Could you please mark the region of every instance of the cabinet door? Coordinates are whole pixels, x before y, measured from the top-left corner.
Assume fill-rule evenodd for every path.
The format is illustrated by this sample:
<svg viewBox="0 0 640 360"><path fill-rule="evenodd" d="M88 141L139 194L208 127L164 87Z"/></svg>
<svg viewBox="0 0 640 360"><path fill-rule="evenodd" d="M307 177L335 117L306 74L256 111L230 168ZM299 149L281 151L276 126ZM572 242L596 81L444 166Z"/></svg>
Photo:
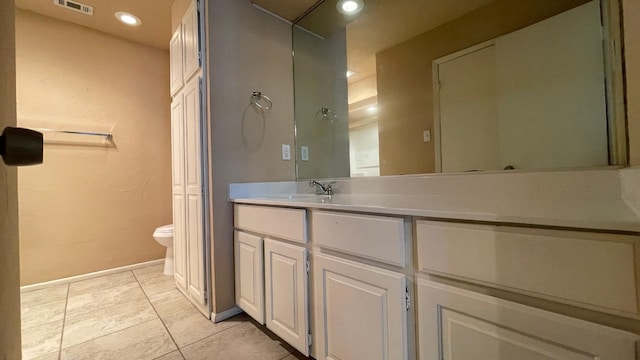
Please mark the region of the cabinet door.
<svg viewBox="0 0 640 360"><path fill-rule="evenodd" d="M184 71L183 76L185 81L188 81L191 77L200 67L198 19L198 14L196 6L196 1L194 0L185 15L182 21L183 59L184 63L183 67Z"/></svg>
<svg viewBox="0 0 640 360"><path fill-rule="evenodd" d="M202 134L201 128L202 124L201 97L201 77L197 77L188 82L184 90L185 142L185 156L186 214L187 225L186 230L187 256L188 260L187 293L192 302L206 314L206 295L204 267L205 262L204 245L204 232L203 199L201 138Z"/></svg>
<svg viewBox="0 0 640 360"><path fill-rule="evenodd" d="M305 355L309 355L308 288L308 279L306 261L307 257L305 248L270 239L264 239L265 261L265 279L266 325L273 332Z"/></svg>
<svg viewBox="0 0 640 360"><path fill-rule="evenodd" d="M441 359L462 360L491 359L495 360L588 359L603 359L630 360L635 358L636 343L638 336L618 330L468 291L436 283L426 279L418 279L418 304L419 351L421 360L437 360Z"/></svg>
<svg viewBox="0 0 640 360"><path fill-rule="evenodd" d="M236 304L250 316L261 324L264 324L264 303L263 242L260 237L248 234L240 231L236 231L234 238L235 284L235 294Z"/></svg>
<svg viewBox="0 0 640 360"><path fill-rule="evenodd" d="M184 139L184 126L183 99L181 93L174 100L171 105L171 132L172 154L172 193L173 197L174 251L174 275L177 286L185 290L187 286L186 273L186 264L187 258L185 232L185 197L186 191L184 179L185 162Z"/></svg>
<svg viewBox="0 0 640 360"><path fill-rule="evenodd" d="M405 296L406 292L406 275L326 255L313 255L315 312L315 338L317 342L316 355L318 360L400 360L408 358L407 339L407 312Z"/></svg>
<svg viewBox="0 0 640 360"><path fill-rule="evenodd" d="M183 55L182 32L180 27L173 35L170 41L170 88L172 97L182 86L183 84Z"/></svg>

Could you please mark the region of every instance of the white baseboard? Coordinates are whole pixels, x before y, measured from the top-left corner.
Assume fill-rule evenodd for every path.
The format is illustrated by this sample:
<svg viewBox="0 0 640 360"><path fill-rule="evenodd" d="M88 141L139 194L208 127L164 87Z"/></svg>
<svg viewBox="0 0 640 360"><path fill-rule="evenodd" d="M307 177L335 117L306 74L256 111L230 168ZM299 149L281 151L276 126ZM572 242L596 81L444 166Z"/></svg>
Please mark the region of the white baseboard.
<svg viewBox="0 0 640 360"><path fill-rule="evenodd" d="M21 287L21 293L37 290L57 285L66 284L79 281L127 271L154 265L163 264L166 259L159 259L135 264L89 273L70 277L24 286Z"/></svg>
<svg viewBox="0 0 640 360"><path fill-rule="evenodd" d="M223 321L241 313L243 313L241 309L237 307L234 307L227 310L217 313L212 312L211 316L211 320L215 323L217 323Z"/></svg>

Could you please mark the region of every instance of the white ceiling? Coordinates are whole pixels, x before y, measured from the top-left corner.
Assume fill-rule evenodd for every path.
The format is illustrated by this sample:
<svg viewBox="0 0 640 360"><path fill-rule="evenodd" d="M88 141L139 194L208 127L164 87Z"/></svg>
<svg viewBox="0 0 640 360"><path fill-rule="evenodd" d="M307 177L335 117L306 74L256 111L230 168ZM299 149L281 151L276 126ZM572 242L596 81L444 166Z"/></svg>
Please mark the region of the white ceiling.
<svg viewBox="0 0 640 360"><path fill-rule="evenodd" d="M53 0L15 0L16 7L93 29L153 47L167 50L171 34L171 7L173 0L78 0L78 2L94 7L94 15L90 16L54 5ZM142 20L142 25L137 27L127 26L118 21L113 14L118 11L124 11L132 13Z"/></svg>

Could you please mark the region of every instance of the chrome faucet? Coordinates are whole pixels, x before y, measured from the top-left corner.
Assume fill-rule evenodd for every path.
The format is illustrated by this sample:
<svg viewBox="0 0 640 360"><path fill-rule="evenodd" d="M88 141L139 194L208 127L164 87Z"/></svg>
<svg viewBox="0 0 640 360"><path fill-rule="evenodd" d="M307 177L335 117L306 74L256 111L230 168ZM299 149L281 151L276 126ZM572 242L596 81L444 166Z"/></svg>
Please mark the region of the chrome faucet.
<svg viewBox="0 0 640 360"><path fill-rule="evenodd" d="M336 182L332 182L324 184L314 180L312 180L308 183L310 187L315 187L316 189L316 194L320 195L324 194L325 195L333 195L334 190L333 189L333 185Z"/></svg>

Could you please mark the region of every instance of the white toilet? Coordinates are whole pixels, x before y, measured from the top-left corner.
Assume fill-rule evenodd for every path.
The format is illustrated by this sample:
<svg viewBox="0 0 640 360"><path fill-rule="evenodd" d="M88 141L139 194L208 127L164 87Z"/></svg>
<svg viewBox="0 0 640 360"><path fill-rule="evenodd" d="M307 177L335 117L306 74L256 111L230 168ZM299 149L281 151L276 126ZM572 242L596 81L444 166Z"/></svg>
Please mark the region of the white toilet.
<svg viewBox="0 0 640 360"><path fill-rule="evenodd" d="M174 265L173 244L173 240L174 228L173 224L157 227L153 234L154 239L160 244L167 247L166 254L164 270L164 275L174 275Z"/></svg>

